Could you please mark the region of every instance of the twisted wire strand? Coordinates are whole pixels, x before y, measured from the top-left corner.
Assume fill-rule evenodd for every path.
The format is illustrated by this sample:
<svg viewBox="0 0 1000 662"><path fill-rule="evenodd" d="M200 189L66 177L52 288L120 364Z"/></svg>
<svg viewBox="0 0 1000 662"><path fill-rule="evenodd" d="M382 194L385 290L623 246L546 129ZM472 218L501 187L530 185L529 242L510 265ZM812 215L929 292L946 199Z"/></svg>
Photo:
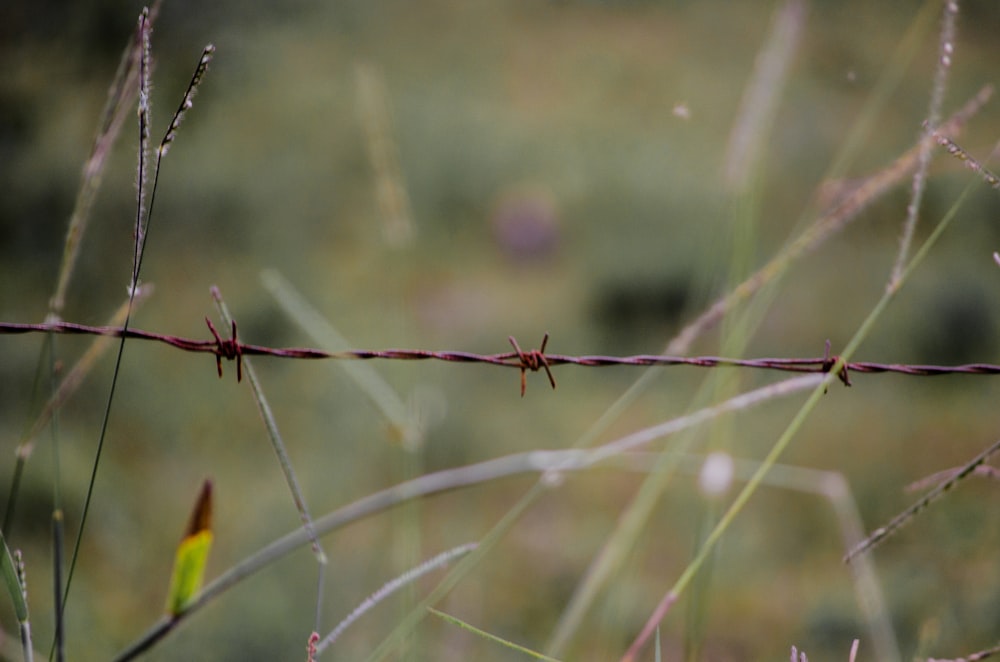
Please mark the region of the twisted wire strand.
<svg viewBox="0 0 1000 662"><path fill-rule="evenodd" d="M68 322L37 323L0 323L0 334L55 333L74 335L100 335L158 342L184 351L214 354L220 367L222 359L237 361L238 377L242 374L240 362L241 356L270 356L295 359L382 360L431 360L462 363L475 363L517 368L523 373L544 370L548 372L553 388L555 383L548 368L563 365L591 367L626 366L658 366L733 367L807 373L828 373L837 362L837 357L828 355L812 358L758 358L742 359L712 356L696 356L692 357L644 354L628 356L584 355L578 356L544 353L545 341L541 349L509 351L492 354L479 354L470 352L391 348L378 350L368 349L354 349L331 352L313 348L293 347L280 348L244 343L236 338L234 325L232 338L222 338L209 323L214 339L202 340L157 333L139 329L108 326L91 326ZM985 363L953 365L900 364L858 361L845 363L839 374L841 381L850 386L849 373L893 373L914 376L933 376L951 374L1000 375L1000 365Z"/></svg>

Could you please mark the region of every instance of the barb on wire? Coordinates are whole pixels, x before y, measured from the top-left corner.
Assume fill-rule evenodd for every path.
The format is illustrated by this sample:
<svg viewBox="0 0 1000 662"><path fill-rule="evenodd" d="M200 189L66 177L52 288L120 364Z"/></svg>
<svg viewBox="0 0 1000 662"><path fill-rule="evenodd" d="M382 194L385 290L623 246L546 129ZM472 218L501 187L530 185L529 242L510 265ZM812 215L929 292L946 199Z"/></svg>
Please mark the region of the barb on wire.
<svg viewBox="0 0 1000 662"><path fill-rule="evenodd" d="M825 349L824 360L822 366L822 373L828 373L840 362L840 357L830 354L831 348L831 341L827 339L825 345ZM849 376L848 369L851 364L845 363L840 366L837 372L837 376L844 385L848 387L852 386Z"/></svg>
<svg viewBox="0 0 1000 662"><path fill-rule="evenodd" d="M210 319L206 316L205 320L209 329L215 340L215 353L218 375L221 379L223 375L222 359L232 360L236 360L237 372L237 381L242 382L242 359L243 349L237 338L237 325L235 320L232 320L231 327L231 337L227 340L222 339Z"/></svg>
<svg viewBox="0 0 1000 662"><path fill-rule="evenodd" d="M828 373L837 367L837 376L845 386L851 386L850 373L892 373L913 376L930 376L954 374L1000 375L1000 365L984 363L952 365L893 364L859 361L840 364L839 356L831 355L829 341L824 356L813 358L765 358L743 359L709 356L636 355L623 357L598 355L575 356L544 353L549 337L546 333L539 349L523 351L512 336L507 338L515 351L493 354L479 354L467 352L402 349L367 350L363 349L329 352L312 348L278 348L244 343L238 339L235 320L232 324L230 339L222 338L211 322L206 320L213 339L199 340L116 326L91 326L67 322L31 323L0 323L0 334L51 333L121 337L159 342L186 351L214 354L218 373L222 377L222 359L237 361L237 381L242 379L242 357L262 355L293 359L388 360L432 360L463 363L476 363L516 368L520 371L522 397L526 388L526 372L544 370L552 387L557 387L551 368L561 365L574 365L588 367L623 366L656 366L735 367L805 373Z"/></svg>
<svg viewBox="0 0 1000 662"><path fill-rule="evenodd" d="M529 370L536 372L540 369L544 369L547 375L553 390L556 388L556 383L551 371L549 363L544 353L550 335L546 333L543 338L540 349L527 352L523 352L513 336L509 336L508 340L515 350L519 361L521 385L521 396L523 399L526 389L526 371Z"/></svg>

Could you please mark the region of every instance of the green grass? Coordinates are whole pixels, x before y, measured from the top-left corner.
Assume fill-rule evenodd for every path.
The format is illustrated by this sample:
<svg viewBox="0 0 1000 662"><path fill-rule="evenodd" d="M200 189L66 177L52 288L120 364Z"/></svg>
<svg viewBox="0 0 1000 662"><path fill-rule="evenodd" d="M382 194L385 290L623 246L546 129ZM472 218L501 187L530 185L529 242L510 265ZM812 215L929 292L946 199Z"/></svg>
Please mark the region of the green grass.
<svg viewBox="0 0 1000 662"><path fill-rule="evenodd" d="M154 33L153 137L159 139L205 40L217 45L216 59L164 164L141 281L156 285L129 325L203 339L205 315L217 320L208 287L218 285L246 343L327 347L332 335L261 272L273 268L352 346L506 352L508 334L529 350L549 331L549 351L567 354L655 353L710 304L771 260L788 261L782 276L695 340L689 353L819 357L827 337L839 353L875 309L852 358L890 362L997 362L997 194L936 147L911 255L949 213L955 215L892 300L879 304L898 253L910 183L907 176L834 236L795 261L790 241L823 213L818 192L832 176L856 180L884 169L915 143L928 108L937 57L940 4L812 3L771 119L756 129L765 139L744 192L728 190L723 176L728 140L776 7L769 3L411 5L387 2L290 9L187 9L165 3ZM844 566L846 525L855 502L865 531L884 524L918 498L902 490L913 480L966 462L995 441L996 377L854 376L851 390L834 383L795 424L804 394L725 415L683 434L691 454L722 448L741 462L732 490L710 506L696 486L697 459L653 455L638 472L626 462L565 473L552 485L530 471L449 490L344 523L323 539L322 637L376 589L444 550L474 539L482 545L450 570L421 578L365 615L328 652L330 659L363 659L397 641L412 659L511 659L512 650L426 613L422 604L441 582L452 590L432 606L491 635L561 659L618 659L671 587L685 590L659 626L662 659L681 659L686 640L705 659L784 659L793 644L814 659L844 659L859 637L859 659L874 659L877 649L856 592L879 589L903 656L957 657L995 645L996 531L989 518L996 485L973 477L872 552L870 567ZM286 659L300 655L315 624L319 568L307 544L279 560L254 555L301 524L250 391L229 363L220 382L211 359L129 341L126 348L66 619L68 654L81 660L113 657L162 617L173 558L195 492L210 475L216 514L206 584L255 557L262 569L195 612L151 650L149 659ZM516 371L471 365L383 362L360 374L337 364L255 358L253 366L313 520L400 483L479 463L528 452L604 444L774 381L768 374L679 368L650 372L618 409L610 409L643 373L635 368L556 368L557 391L534 372L522 401ZM9 191L0 204L0 321L42 321L56 283L62 240L115 65L104 39L123 46L133 17L105 26L114 35L26 30L0 47L6 66L0 81ZM53 634L50 522L57 481L70 542L76 536L111 376L109 353L61 408L25 466L8 546L24 551L34 648L46 656ZM127 295L134 216L135 120L130 105L92 206L62 316L69 321L103 324ZM19 440L45 402L45 387L34 387L40 337L0 336L0 450L10 458L0 484L6 494ZM942 118L994 79L996 10L962 5ZM552 250L521 260L498 240L493 223L512 200L550 202L558 225ZM405 185L414 232L406 246L386 243L377 183ZM994 100L969 123L957 141L984 162L998 133ZM702 542L769 452L781 460L702 549ZM360 99L358 65L382 85L389 123L373 125ZM89 347L88 339L60 337L54 343L65 373ZM588 580L608 540L630 520L603 581ZM826 492L834 511L804 484L818 476L841 476L849 491ZM372 168L371 127L380 128L398 162ZM18 619L5 599L0 622L13 638ZM426 422L412 438L399 433L416 411ZM670 437L641 450L678 449ZM578 621L565 614L583 592ZM651 640L637 659L654 659Z"/></svg>

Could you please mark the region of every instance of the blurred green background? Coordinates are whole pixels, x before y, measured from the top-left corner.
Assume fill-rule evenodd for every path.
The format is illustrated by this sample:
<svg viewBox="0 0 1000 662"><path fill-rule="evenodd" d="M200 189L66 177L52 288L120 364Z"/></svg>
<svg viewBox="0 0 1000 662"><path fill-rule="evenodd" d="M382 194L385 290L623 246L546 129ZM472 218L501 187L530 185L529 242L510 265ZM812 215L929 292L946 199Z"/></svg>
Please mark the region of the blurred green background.
<svg viewBox="0 0 1000 662"><path fill-rule="evenodd" d="M908 30L916 29L917 50L845 174L859 178L889 164L915 141L927 109L937 52L938 3L811 2L751 201L760 224L748 230L720 175L737 109L778 2L479 2L201 3L166 0L154 30L153 139L161 137L205 42L217 45L216 58L162 170L142 279L157 289L132 321L139 328L205 339L210 285L219 285L248 343L315 345L280 309L258 280L261 269L278 269L356 346L504 352L511 334L527 349L551 332L549 352L570 354L654 353L734 280L767 261L814 211L817 191ZM102 659L126 645L161 614L173 552L203 477L215 480L217 526L210 578L298 524L297 515L246 384L216 377L212 360L138 342L128 344L68 616L69 650L76 659ZM255 360L315 516L417 474L532 449L570 447L641 373L639 369L559 368L554 392L535 374L522 401L515 371L451 364L382 362L373 367L429 420L426 441L416 452L400 447L379 412L335 363ZM65 228L106 91L141 4L129 2L14 2L0 11L0 320L42 321L54 286ZM784 659L793 643L815 659L844 659L855 636L872 657L830 505L814 495L763 488L722 542L704 598L703 660ZM967 460L997 438L996 378L855 376L853 389L832 388L782 461L845 474L869 531L911 503L905 484ZM996 485L972 479L873 554L904 655L957 656L995 644L1000 592ZM639 484L635 474L604 470L571 477L540 500L440 608L531 648L543 648L574 588ZM892 305L856 358L884 362L997 362L1000 275L990 256L1000 245L998 192L979 184L940 243ZM907 199L905 183L864 211L858 221L794 267L747 345L746 356L819 356L827 338L841 348L882 293L897 247ZM329 558L322 625L328 630L363 598L416 561L484 535L535 480L526 476L467 489L359 523L324 539ZM224 595L153 652L149 659L300 659L313 618L316 565L303 549ZM643 538L572 644L566 659L604 660L618 657L689 560L706 506L692 479L673 480ZM137 129L129 123L115 149L86 237L64 318L101 325L125 297L131 259ZM48 435L29 461L11 544L26 551L36 645L46 651L51 634L48 530L52 503L52 445ZM75 535L110 381L108 358L59 414L62 484L70 533ZM945 114L998 77L1000 9L986 1L962 3ZM0 337L0 483L7 492L18 438L31 419L39 336ZM676 367L662 373L601 441L683 414L706 372ZM725 433L734 456L762 458L800 404L795 399L774 403L699 434L696 450ZM410 649L414 659L520 659L431 616ZM922 241L973 175L937 152L916 241ZM402 618L407 601L396 597L364 618L334 647L332 659L360 659ZM971 122L960 143L984 159L1000 133L995 101ZM679 658L692 623L684 599L662 624L666 659ZM60 337L59 356L70 366L88 341ZM731 372L732 387L747 388L775 380L769 375ZM693 353L721 352L718 331L699 339ZM3 599L2 626L11 635L16 626Z"/></svg>

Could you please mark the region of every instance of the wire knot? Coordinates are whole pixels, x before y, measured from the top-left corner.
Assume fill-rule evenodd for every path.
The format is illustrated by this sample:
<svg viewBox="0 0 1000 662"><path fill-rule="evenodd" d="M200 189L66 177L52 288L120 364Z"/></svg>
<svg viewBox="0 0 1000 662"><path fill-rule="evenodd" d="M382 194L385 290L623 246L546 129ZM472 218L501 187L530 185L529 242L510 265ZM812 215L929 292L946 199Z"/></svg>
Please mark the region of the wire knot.
<svg viewBox="0 0 1000 662"><path fill-rule="evenodd" d="M216 358L218 375L221 379L223 375L222 362L223 358L236 361L237 373L237 381L241 382L243 373L242 368L242 364L243 348L237 337L237 326L234 319L231 323L231 337L228 339L222 339L210 319L206 316L205 320L215 340L215 345L213 352Z"/></svg>
<svg viewBox="0 0 1000 662"><path fill-rule="evenodd" d="M831 344L829 338L826 342L825 354L821 369L823 373L829 373L840 359L840 356L830 354ZM849 376L848 366L845 362L837 372L837 376L844 385L848 387L852 386Z"/></svg>
<svg viewBox="0 0 1000 662"><path fill-rule="evenodd" d="M521 396L523 399L526 389L526 374L528 370L535 372L544 369L547 375L552 388L556 389L556 383L554 377L551 372L549 364L544 352L550 335L546 333L541 344L540 349L533 349L527 352L522 351L517 342L513 336L509 336L508 340L515 350L519 363L517 364L520 370L521 388Z"/></svg>

